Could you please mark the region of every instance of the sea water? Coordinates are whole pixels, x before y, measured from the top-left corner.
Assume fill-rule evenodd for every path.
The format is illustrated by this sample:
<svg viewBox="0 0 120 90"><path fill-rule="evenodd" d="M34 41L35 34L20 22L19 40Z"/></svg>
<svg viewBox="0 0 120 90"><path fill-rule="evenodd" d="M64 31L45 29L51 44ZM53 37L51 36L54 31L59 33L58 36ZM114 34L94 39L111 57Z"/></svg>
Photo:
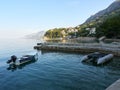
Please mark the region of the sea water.
<svg viewBox="0 0 120 90"><path fill-rule="evenodd" d="M108 64L104 66L96 66L88 64L82 63L81 58L85 55L81 53L68 53L63 52L39 51L34 50L33 47L38 42L42 42L38 40L22 39L2 39L0 44L0 90L103 90L106 88L115 81L120 78L120 57L114 57L114 59ZM6 63L6 61L11 58L10 57L11 55L15 55L19 57L26 54L32 52L37 52L38 54L38 59L36 62L30 63L19 68L8 70L8 66Z"/></svg>

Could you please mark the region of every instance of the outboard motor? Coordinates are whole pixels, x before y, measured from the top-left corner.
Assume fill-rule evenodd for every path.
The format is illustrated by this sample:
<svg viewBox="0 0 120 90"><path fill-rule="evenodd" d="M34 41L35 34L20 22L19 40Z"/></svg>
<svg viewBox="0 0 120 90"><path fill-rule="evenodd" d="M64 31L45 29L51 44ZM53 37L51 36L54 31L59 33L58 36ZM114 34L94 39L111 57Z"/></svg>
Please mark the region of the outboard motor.
<svg viewBox="0 0 120 90"><path fill-rule="evenodd" d="M14 54L12 57L11 55L11 59L13 63L15 63L17 58Z"/></svg>
<svg viewBox="0 0 120 90"><path fill-rule="evenodd" d="M10 64L11 62L15 63L17 58L14 54L12 57L11 55L11 59L7 61L7 64Z"/></svg>

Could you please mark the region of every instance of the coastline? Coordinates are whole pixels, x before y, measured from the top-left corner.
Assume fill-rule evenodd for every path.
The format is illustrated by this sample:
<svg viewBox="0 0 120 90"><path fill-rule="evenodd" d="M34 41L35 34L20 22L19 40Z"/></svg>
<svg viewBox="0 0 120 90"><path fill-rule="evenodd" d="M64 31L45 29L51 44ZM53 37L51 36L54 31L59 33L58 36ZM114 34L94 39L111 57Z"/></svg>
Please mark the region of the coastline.
<svg viewBox="0 0 120 90"><path fill-rule="evenodd" d="M118 45L103 44L97 43L43 43L39 44L38 43L35 47L34 45L34 49L41 50L57 51L64 51L75 52L86 53L99 52L107 54L110 53L114 54L116 56L120 56L120 46Z"/></svg>

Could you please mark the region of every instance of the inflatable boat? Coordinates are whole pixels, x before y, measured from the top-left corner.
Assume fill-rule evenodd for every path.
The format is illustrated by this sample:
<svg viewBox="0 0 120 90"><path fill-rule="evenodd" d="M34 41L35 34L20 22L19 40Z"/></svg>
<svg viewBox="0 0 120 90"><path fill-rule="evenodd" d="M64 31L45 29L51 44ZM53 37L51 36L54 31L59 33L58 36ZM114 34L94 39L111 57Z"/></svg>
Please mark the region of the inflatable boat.
<svg viewBox="0 0 120 90"><path fill-rule="evenodd" d="M7 61L7 64L9 64L9 68L13 68L13 69L19 66L26 64L30 62L33 62L37 60L38 58L38 54L36 53L31 53L27 54L22 56L23 57L17 58L15 55L11 56L11 59Z"/></svg>
<svg viewBox="0 0 120 90"><path fill-rule="evenodd" d="M109 61L113 58L113 54L105 54L97 52L96 52L94 53L93 53L83 56L84 57L80 60L83 62L91 62L97 65L100 65L105 63Z"/></svg>

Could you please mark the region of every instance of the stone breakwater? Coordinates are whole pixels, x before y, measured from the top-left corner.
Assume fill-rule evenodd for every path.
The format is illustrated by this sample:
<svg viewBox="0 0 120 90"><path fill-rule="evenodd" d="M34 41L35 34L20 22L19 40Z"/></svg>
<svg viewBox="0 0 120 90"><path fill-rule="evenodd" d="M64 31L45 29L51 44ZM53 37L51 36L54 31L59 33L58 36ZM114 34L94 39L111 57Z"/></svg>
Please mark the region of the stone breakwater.
<svg viewBox="0 0 120 90"><path fill-rule="evenodd" d="M86 53L99 52L107 54L110 53L114 54L116 56L120 56L120 45L118 44L119 45L107 44L93 43L38 43L35 47L34 45L34 49L41 50L47 50L51 51L49 50L54 51L66 51L75 52Z"/></svg>

